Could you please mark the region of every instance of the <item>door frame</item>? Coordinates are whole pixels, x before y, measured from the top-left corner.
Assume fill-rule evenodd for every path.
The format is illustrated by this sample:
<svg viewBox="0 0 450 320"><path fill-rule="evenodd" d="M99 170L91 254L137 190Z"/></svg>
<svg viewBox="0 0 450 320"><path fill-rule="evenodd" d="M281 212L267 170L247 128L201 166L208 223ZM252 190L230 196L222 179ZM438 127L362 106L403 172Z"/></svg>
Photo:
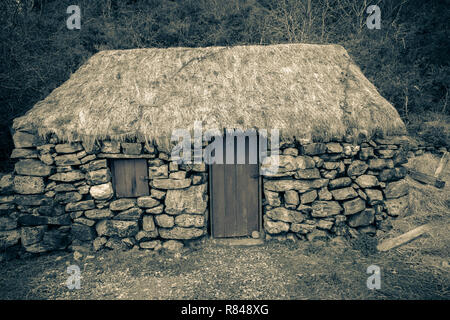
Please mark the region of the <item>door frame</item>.
<svg viewBox="0 0 450 320"><path fill-rule="evenodd" d="M259 137L257 133L257 146L258 176L258 231L260 234L260 239L264 238L263 231L262 204L262 192L263 182L262 177L260 174L260 170L261 164L259 161L259 154L260 150L259 141ZM213 232L213 221L212 217L214 213L213 212L213 203L214 199L213 194L212 173L212 165L207 165L208 169L209 201L208 208L209 206L209 214L208 218L209 222L208 231L210 236L214 239ZM238 236L233 238L239 238ZM217 239L222 239L221 237Z"/></svg>

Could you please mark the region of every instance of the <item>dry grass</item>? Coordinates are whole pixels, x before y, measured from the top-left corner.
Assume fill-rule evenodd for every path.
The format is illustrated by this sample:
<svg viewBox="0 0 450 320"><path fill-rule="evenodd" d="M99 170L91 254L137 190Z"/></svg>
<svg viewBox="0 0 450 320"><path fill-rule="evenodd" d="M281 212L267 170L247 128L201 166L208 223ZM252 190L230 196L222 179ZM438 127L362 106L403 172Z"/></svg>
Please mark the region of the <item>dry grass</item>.
<svg viewBox="0 0 450 320"><path fill-rule="evenodd" d="M443 189L439 189L429 185L422 184L408 177L408 182L410 186L409 203L410 201L410 209L408 213L405 217L393 221L394 231L393 229L392 236L406 232L420 225L430 223L433 229L427 235L401 247L396 250L402 253L409 252L410 260L431 259L436 266L441 268L447 264L450 252L450 167L447 165L446 170L443 172L442 179L447 183ZM431 175L433 175L439 163L440 158L427 152L426 154L416 157L410 160L407 166L421 172Z"/></svg>
<svg viewBox="0 0 450 320"><path fill-rule="evenodd" d="M95 55L61 86L53 91L46 99L36 104L26 115L15 120L14 129L38 131L42 135L53 133L63 140L137 139L141 141L170 138L173 128L192 129L195 120L203 121L203 130L214 128L260 128L267 129L278 128L284 136L319 140L362 132L369 135L381 131L387 135L404 134L405 127L394 107L384 99L351 60L345 49L337 45L281 44L283 45L192 48L143 49L104 51Z"/></svg>

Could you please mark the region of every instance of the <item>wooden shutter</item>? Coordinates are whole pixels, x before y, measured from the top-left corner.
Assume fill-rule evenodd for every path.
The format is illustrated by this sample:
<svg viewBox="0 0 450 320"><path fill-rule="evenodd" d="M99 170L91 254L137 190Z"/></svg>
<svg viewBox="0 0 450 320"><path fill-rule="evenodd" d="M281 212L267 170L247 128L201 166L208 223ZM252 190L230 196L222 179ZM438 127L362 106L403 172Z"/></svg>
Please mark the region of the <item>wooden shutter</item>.
<svg viewBox="0 0 450 320"><path fill-rule="evenodd" d="M116 193L116 197L120 198L125 197L136 197L149 195L148 173L147 160L145 159L114 159L111 163L111 167L113 175L113 183Z"/></svg>

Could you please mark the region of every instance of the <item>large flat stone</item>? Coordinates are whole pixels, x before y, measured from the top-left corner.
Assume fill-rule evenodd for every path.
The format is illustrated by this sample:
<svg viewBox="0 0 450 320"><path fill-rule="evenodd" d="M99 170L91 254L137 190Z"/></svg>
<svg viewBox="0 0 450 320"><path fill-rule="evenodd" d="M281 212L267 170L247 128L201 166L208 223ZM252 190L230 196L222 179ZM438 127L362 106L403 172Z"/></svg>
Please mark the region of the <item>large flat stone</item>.
<svg viewBox="0 0 450 320"><path fill-rule="evenodd" d="M137 198L137 205L142 208L152 208L157 206L160 205L160 201L150 196L145 196Z"/></svg>
<svg viewBox="0 0 450 320"><path fill-rule="evenodd" d="M185 179L181 180L175 179L153 179L150 184L153 188L160 189L172 190L175 189L184 189L190 186L191 183L191 179Z"/></svg>
<svg viewBox="0 0 450 320"><path fill-rule="evenodd" d="M354 181L362 188L372 188L376 186L378 186L379 182L376 176L372 175L370 175L364 174L366 175L361 175Z"/></svg>
<svg viewBox="0 0 450 320"><path fill-rule="evenodd" d="M185 240L197 238L202 236L206 233L203 229L193 228L189 228L179 227L177 226L171 229L167 229L163 228L159 229L159 233L161 238L166 239Z"/></svg>
<svg viewBox="0 0 450 320"><path fill-rule="evenodd" d="M22 176L16 175L14 178L14 191L17 193L26 195L31 194L39 194L44 192L45 188L43 177L26 176Z"/></svg>
<svg viewBox="0 0 450 320"><path fill-rule="evenodd" d="M392 159L370 159L369 162L369 168L372 170L381 170L387 168L394 168L394 164Z"/></svg>
<svg viewBox="0 0 450 320"><path fill-rule="evenodd" d="M175 223L174 221L174 217L166 214L156 215L155 218L156 224L160 227L165 228L169 228L173 227Z"/></svg>
<svg viewBox="0 0 450 320"><path fill-rule="evenodd" d="M79 202L82 198L82 196L80 193L76 192L66 192L64 193L57 193L55 196L55 201L56 201L63 204Z"/></svg>
<svg viewBox="0 0 450 320"><path fill-rule="evenodd" d="M138 221L132 221L110 220L101 220L96 226L96 230L99 236L117 236L122 238L135 236L139 232Z"/></svg>
<svg viewBox="0 0 450 320"><path fill-rule="evenodd" d="M10 157L12 159L22 158L31 159L37 159L38 157L38 153L36 149L13 149L13 150Z"/></svg>
<svg viewBox="0 0 450 320"><path fill-rule="evenodd" d="M342 188L350 186L352 184L352 180L348 177L342 177L340 178L334 179L329 181L328 187L330 190L333 189Z"/></svg>
<svg viewBox="0 0 450 320"><path fill-rule="evenodd" d="M365 194L366 194L368 199L367 199L370 205L374 205L375 204L383 201L383 195L381 191L376 189L365 189Z"/></svg>
<svg viewBox="0 0 450 320"><path fill-rule="evenodd" d="M62 155L59 155L54 158L54 160L57 166L63 166L76 165L80 165L81 163L76 154L66 154Z"/></svg>
<svg viewBox="0 0 450 320"><path fill-rule="evenodd" d="M64 154L74 153L79 151L83 150L83 149L82 145L78 142L74 142L76 143L57 144L55 146L55 150L57 153Z"/></svg>
<svg viewBox="0 0 450 320"><path fill-rule="evenodd" d="M53 175L49 177L50 180L64 182L73 182L77 181L82 180L86 177L85 176L82 172L78 171L69 171L67 172L60 172Z"/></svg>
<svg viewBox="0 0 450 320"><path fill-rule="evenodd" d="M28 148L37 146L43 144L42 140L37 136L26 132L22 132L18 131L13 136L13 141L16 149L17 148Z"/></svg>
<svg viewBox="0 0 450 320"><path fill-rule="evenodd" d="M135 206L136 205L136 201L135 199L123 198L114 201L110 203L110 209L114 211L121 211L129 209Z"/></svg>
<svg viewBox="0 0 450 320"><path fill-rule="evenodd" d="M117 214L114 218L114 219L121 220L138 220L140 219L143 212L140 208L130 208L130 209L123 211Z"/></svg>
<svg viewBox="0 0 450 320"><path fill-rule="evenodd" d="M292 223L292 222L299 223L303 221L304 219L303 215L299 212L294 210L289 210L285 208L281 207L280 207L272 209L266 212L266 216L272 220L275 221L280 221Z"/></svg>
<svg viewBox="0 0 450 320"><path fill-rule="evenodd" d="M90 219L100 219L111 218L113 215L110 209L92 209L90 210L86 210L84 213L85 216Z"/></svg>
<svg viewBox="0 0 450 320"><path fill-rule="evenodd" d="M321 218L325 217L329 217L337 215L342 211L342 208L337 201L317 201L312 204L312 209L311 216L314 217Z"/></svg>
<svg viewBox="0 0 450 320"><path fill-rule="evenodd" d="M94 200L87 200L83 201L71 203L68 203L65 208L65 209L67 212L78 211L82 211L86 210L93 209L95 208L95 204Z"/></svg>
<svg viewBox="0 0 450 320"><path fill-rule="evenodd" d="M281 200L278 192L276 192L270 191L265 189L264 192L265 199L266 201L270 206L277 207L281 205ZM294 191L292 192L296 192L296 193L298 192ZM287 192L289 192L288 190Z"/></svg>
<svg viewBox="0 0 450 320"><path fill-rule="evenodd" d="M5 195L12 194L14 191L14 176L11 174L0 175L0 194Z"/></svg>
<svg viewBox="0 0 450 320"><path fill-rule="evenodd" d="M176 226L185 227L198 227L200 228L205 226L206 220L204 216L202 215L198 215L182 214L176 216L174 221Z"/></svg>
<svg viewBox="0 0 450 320"><path fill-rule="evenodd" d="M294 175L296 171L301 170L313 169L315 166L315 161L310 157L306 156L274 155L268 157L264 159L261 169L262 174L266 176L277 177L289 176Z"/></svg>
<svg viewBox="0 0 450 320"><path fill-rule="evenodd" d="M367 170L369 166L364 162L363 161L355 160L357 161L353 161L349 166L347 170L347 175L350 176L358 176L364 174Z"/></svg>
<svg viewBox="0 0 450 320"><path fill-rule="evenodd" d="M321 176L319 171L317 168L313 168L311 169L305 169L296 171L295 175L294 176L295 179L317 179L321 178Z"/></svg>
<svg viewBox="0 0 450 320"><path fill-rule="evenodd" d="M284 179L282 180L264 180L264 189L271 191L282 192L290 190L296 190L302 193L315 189L321 188L327 185L329 180L325 179L305 180Z"/></svg>
<svg viewBox="0 0 450 320"><path fill-rule="evenodd" d="M332 190L331 191L332 195L335 200L345 200L354 198L358 196L358 195L355 190L351 187L348 187L344 188Z"/></svg>
<svg viewBox="0 0 450 320"><path fill-rule="evenodd" d="M88 171L86 175L86 178L89 184L93 185L97 185L106 183L110 181L111 179L111 175L109 169L105 168L101 169L92 171Z"/></svg>
<svg viewBox="0 0 450 320"><path fill-rule="evenodd" d="M207 207L207 194L206 196L207 184L202 184L204 185L192 186L186 189L180 190L168 190L166 195L165 202L165 212L172 215L176 215L185 213L192 214L203 214Z"/></svg>
<svg viewBox="0 0 450 320"><path fill-rule="evenodd" d="M286 232L288 232L290 227L289 223L288 223L281 221L274 221L267 219L265 219L264 224L264 229L270 234L278 234Z"/></svg>
<svg viewBox="0 0 450 320"><path fill-rule="evenodd" d="M143 218L142 226L144 231L149 232L155 231L156 229L156 228L153 216L151 215L145 215Z"/></svg>
<svg viewBox="0 0 450 320"><path fill-rule="evenodd" d="M21 160L15 164L15 172L20 175L37 176L45 177L50 175L52 172L52 167L46 165L40 161L39 160L27 159L23 159L25 160Z"/></svg>
<svg viewBox="0 0 450 320"><path fill-rule="evenodd" d="M366 208L365 201L360 198L355 198L357 199L350 200L343 203L344 210L344 214L347 215L351 215L361 211L365 209Z"/></svg>
<svg viewBox="0 0 450 320"><path fill-rule="evenodd" d="M23 206L37 206L44 205L52 201L50 199L43 195L16 195L14 199L15 204Z"/></svg>

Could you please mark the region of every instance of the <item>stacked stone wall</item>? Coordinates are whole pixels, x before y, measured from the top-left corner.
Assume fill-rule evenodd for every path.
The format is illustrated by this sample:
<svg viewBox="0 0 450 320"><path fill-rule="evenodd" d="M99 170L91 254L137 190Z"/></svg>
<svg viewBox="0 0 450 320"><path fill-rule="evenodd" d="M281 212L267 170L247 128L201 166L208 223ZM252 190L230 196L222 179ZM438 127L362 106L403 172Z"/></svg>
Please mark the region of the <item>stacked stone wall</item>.
<svg viewBox="0 0 450 320"><path fill-rule="evenodd" d="M157 147L142 143L124 143L105 141L90 147L80 142L62 143L43 141L34 135L18 131L14 136L15 149L10 157L16 161L14 173L3 176L0 186L0 243L2 251L14 253L22 250L29 253L40 253L68 248L75 251L86 252L98 251L103 248L122 249L138 248L157 250L164 248L171 250L179 250L187 240L197 239L206 234L208 216L207 176L205 164L185 165L169 161L169 154L158 151ZM148 169L149 195L132 198L116 198L112 182L111 163L115 159L137 159L145 159Z"/></svg>
<svg viewBox="0 0 450 320"><path fill-rule="evenodd" d="M389 227L388 217L395 217L405 214L408 209L408 185L404 179L408 171L402 165L406 163L408 149L403 138L397 137L389 139L378 139L360 143L359 145L335 142L327 143L313 143L304 145L290 144L281 149L279 172L268 172L264 178L264 228L269 238L291 236L303 239L326 238L337 235L355 236L359 233L375 234L377 229L385 229Z"/></svg>
<svg viewBox="0 0 450 320"><path fill-rule="evenodd" d="M163 248L178 251L189 241L207 236L209 210L207 165L203 164L179 164L169 161L169 153L158 150L158 146L141 143L103 141L90 146L81 142L59 143L57 139L42 140L35 135L25 132L16 132L13 137L15 147L10 157L16 161L14 173L3 175L0 181L0 248L3 256L12 256L22 253L33 254L66 249L83 252L97 251L103 248L124 250L134 248L157 250ZM408 208L408 186L404 179L407 173L403 166L407 161L408 148L403 137L391 137L352 144L343 142L317 143L281 143L278 172L263 175L263 231L267 239L286 236L307 239L364 233L375 234L378 229L387 229L389 218L403 215ZM132 198L117 198L112 181L111 162L115 159L137 159L145 159L148 169L149 195Z"/></svg>

